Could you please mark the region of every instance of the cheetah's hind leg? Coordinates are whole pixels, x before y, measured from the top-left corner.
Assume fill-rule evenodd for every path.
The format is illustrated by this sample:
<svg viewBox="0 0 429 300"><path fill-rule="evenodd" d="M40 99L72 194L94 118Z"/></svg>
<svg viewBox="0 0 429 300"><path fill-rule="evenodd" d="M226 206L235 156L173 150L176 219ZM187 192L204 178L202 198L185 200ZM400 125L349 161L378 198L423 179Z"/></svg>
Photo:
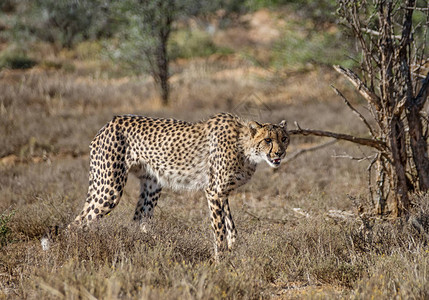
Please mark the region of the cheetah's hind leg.
<svg viewBox="0 0 429 300"><path fill-rule="evenodd" d="M141 230L146 233L148 231L148 227L150 227L150 220L153 216L155 206L156 206L162 189L156 178L154 178L145 174L138 174L137 176L140 181L140 190L138 202L134 213L133 220L139 223Z"/></svg>
<svg viewBox="0 0 429 300"><path fill-rule="evenodd" d="M97 139L91 144L90 161L89 184L87 197L82 211L68 227L84 227L89 223L106 215L117 206L122 196L127 179L129 167L125 161L125 155L121 147L115 148L115 153L109 153L105 148L112 145L105 141L99 143ZM116 136L119 145L124 138L122 136Z"/></svg>
<svg viewBox="0 0 429 300"><path fill-rule="evenodd" d="M116 207L122 196L127 179L130 164L126 158L127 143L126 138L121 132L114 129L114 125L111 121L103 127L91 143L90 156L89 187L85 203L81 212L72 223L68 225L66 231L73 228L80 228L84 227L96 219L98 219L109 213L112 209ZM41 240L42 248L49 249L49 238L47 237Z"/></svg>

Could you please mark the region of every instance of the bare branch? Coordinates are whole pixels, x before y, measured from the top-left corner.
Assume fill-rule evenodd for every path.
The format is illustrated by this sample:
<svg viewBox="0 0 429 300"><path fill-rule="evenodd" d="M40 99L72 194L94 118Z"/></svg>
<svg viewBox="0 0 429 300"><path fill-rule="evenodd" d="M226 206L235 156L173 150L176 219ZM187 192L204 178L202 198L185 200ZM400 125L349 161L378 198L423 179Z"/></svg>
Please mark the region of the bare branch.
<svg viewBox="0 0 429 300"><path fill-rule="evenodd" d="M402 7L405 9L409 10L424 11L428 11L429 9L429 8L417 7Z"/></svg>
<svg viewBox="0 0 429 300"><path fill-rule="evenodd" d="M387 150L387 145L382 141L373 139L356 137L351 135L335 133L326 131L318 130L307 129L303 129L299 127L298 123L294 122L298 129L294 130L290 130L288 134L295 135L312 135L317 136L330 137L341 140L345 140L351 142L365 146L371 147L383 152Z"/></svg>
<svg viewBox="0 0 429 300"><path fill-rule="evenodd" d="M292 154L287 157L286 162L289 162L295 159L305 153L313 151L319 150L326 147L331 145L337 142L336 138L335 140L331 140L325 143L320 144L313 147L302 149L299 150Z"/></svg>
<svg viewBox="0 0 429 300"><path fill-rule="evenodd" d="M302 209L303 208L292 208L292 209L297 215L306 217L306 218L310 217L310 214Z"/></svg>
<svg viewBox="0 0 429 300"><path fill-rule="evenodd" d="M331 218L335 220L336 221L346 221L351 220L356 218L356 215L353 213L348 211L344 211L332 209L327 212L326 215L326 216Z"/></svg>
<svg viewBox="0 0 429 300"><path fill-rule="evenodd" d="M367 170L368 178L368 186L370 195L370 199L373 200L373 191L372 178L371 173L372 175L372 169L374 165L377 161L379 159L379 155L377 154L376 154L373 159L368 166Z"/></svg>
<svg viewBox="0 0 429 300"><path fill-rule="evenodd" d="M425 76L418 73L415 73L413 70L412 75L418 78L425 79L426 77Z"/></svg>
<svg viewBox="0 0 429 300"><path fill-rule="evenodd" d="M381 36L383 34L377 31L366 28L361 28L362 33L363 32L377 36ZM400 40L401 38L401 36L399 35L392 35L391 37L392 39L396 39Z"/></svg>
<svg viewBox="0 0 429 300"><path fill-rule="evenodd" d="M349 69L346 69L340 66L336 65L333 65L334 69L338 72L346 77L357 89L360 93L368 102L372 104L376 107L377 111L381 111L381 104L380 99L375 93L368 89L368 88L362 81L354 72Z"/></svg>
<svg viewBox="0 0 429 300"><path fill-rule="evenodd" d="M346 104L361 120L366 126L369 130L372 137L376 136L375 135L373 129L361 113L355 109L343 94L336 88L332 85L331 84L331 88L335 91L335 93L341 97Z"/></svg>
<svg viewBox="0 0 429 300"><path fill-rule="evenodd" d="M403 97L403 99L402 99L396 103L393 112L393 114L399 116L401 115L403 111L406 106L407 101L407 97Z"/></svg>

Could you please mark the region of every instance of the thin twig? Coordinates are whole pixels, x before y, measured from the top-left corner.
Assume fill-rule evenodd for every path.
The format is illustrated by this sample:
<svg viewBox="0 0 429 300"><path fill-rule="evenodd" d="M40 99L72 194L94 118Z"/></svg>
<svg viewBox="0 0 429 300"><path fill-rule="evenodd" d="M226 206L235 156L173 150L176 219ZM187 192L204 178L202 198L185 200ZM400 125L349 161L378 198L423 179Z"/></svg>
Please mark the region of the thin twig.
<svg viewBox="0 0 429 300"><path fill-rule="evenodd" d="M426 77L423 75L418 73L412 72L411 74L416 77L421 79L425 79Z"/></svg>
<svg viewBox="0 0 429 300"><path fill-rule="evenodd" d="M368 102L372 104L376 107L377 111L380 111L381 107L382 107L380 98L365 85L362 81L354 72L349 69L346 69L340 66L336 65L334 67L335 70L346 77L357 89L360 93Z"/></svg>
<svg viewBox="0 0 429 300"><path fill-rule="evenodd" d="M331 157L336 158L345 158L358 161L359 162L366 160L370 160L369 159L374 157L374 155L367 156L361 157L354 157L350 155L345 155L345 154L343 155L334 155Z"/></svg>
<svg viewBox="0 0 429 300"><path fill-rule="evenodd" d="M337 95L338 95L342 98L345 103L361 120L366 126L369 130L372 137L376 136L375 135L374 132L372 128L368 122L362 114L354 108L348 100L335 86L331 85L331 87Z"/></svg>
<svg viewBox="0 0 429 300"><path fill-rule="evenodd" d="M408 10L426 11L428 11L429 9L429 8L417 7L401 7Z"/></svg>
<svg viewBox="0 0 429 300"><path fill-rule="evenodd" d="M361 28L362 33L363 32L377 36L381 36L383 34L377 31L366 28ZM392 40L393 39L397 39L400 40L401 38L401 36L399 35L391 35Z"/></svg>
<svg viewBox="0 0 429 300"><path fill-rule="evenodd" d="M368 184L370 195L371 202L373 203L374 196L373 193L372 178L371 173L372 175L372 169L379 158L379 156L377 153L374 158L370 163L367 169L368 175Z"/></svg>
<svg viewBox="0 0 429 300"><path fill-rule="evenodd" d="M244 210L244 212L258 221L264 221L272 223L281 224L286 224L287 222L287 221L279 219L274 219L266 217L262 217L258 216L255 214L246 210Z"/></svg>

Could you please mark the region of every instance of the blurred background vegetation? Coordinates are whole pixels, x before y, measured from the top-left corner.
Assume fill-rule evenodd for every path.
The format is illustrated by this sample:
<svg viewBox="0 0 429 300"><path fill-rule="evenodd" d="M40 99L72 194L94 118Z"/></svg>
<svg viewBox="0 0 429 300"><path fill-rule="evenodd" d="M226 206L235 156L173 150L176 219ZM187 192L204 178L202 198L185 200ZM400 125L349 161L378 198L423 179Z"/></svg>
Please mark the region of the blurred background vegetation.
<svg viewBox="0 0 429 300"><path fill-rule="evenodd" d="M364 147L338 142L312 153L307 150L326 142L311 136L294 136L289 149L288 160L275 172L262 163L251 182L232 195L231 204L239 234L237 249L217 265L211 264L212 238L204 195L198 192L180 193L165 189L155 213L153 232L142 233L131 222L139 189L137 180L130 176L121 204L114 212L88 231L75 236L60 236L50 252L42 251L39 240L50 226L69 224L80 211L86 194L89 166L88 146L96 133L113 115L132 114L196 121L220 111L228 111L264 122L296 121L304 127L368 136L368 130L329 87L334 83L365 117L369 114L366 104L349 83L331 68L334 63L359 71L361 57L354 40L338 16L336 0L282 0L164 0L1 0L0 8L0 299L225 299L345 299L428 299L429 255L429 203L427 195L414 195L413 218L425 227L420 231L408 222L375 216L368 192L367 161L372 152ZM162 105L161 77L168 82L169 105ZM424 22L424 12L415 11L415 22ZM418 6L424 7L428 1L418 0Z"/></svg>
<svg viewBox="0 0 429 300"><path fill-rule="evenodd" d="M0 7L0 68L25 69L37 66L74 71L72 59L103 61L104 65L118 66L105 69L107 77L146 74L152 75L165 105L168 101L169 95L168 79L175 73L170 67L171 62L196 57L207 57L214 54L222 55L237 54L260 66L277 71L288 69L303 70L323 65L341 64L349 67L354 64L353 55L353 43L344 43L346 32L338 29L338 19L335 13L336 1L332 0L315 1L279 0L219 0L213 1L179 0L162 1L158 0L145 1L133 0L120 1L116 0L71 0L67 1L45 0L28 1L4 0ZM261 9L267 9L277 13L275 21L280 24L280 33L261 46L258 42L248 43L225 43L216 37L219 31L234 27L245 27L249 25L246 15Z"/></svg>

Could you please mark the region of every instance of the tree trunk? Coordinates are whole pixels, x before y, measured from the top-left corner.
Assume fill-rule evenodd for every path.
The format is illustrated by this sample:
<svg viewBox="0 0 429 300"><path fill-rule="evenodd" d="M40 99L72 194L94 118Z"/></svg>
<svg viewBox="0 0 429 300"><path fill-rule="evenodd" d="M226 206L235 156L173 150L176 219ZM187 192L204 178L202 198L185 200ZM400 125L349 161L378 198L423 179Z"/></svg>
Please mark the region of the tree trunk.
<svg viewBox="0 0 429 300"><path fill-rule="evenodd" d="M413 10L409 9L405 12L402 27L401 44L399 49L400 69L403 80L404 78L403 92L407 101L407 108L406 113L409 129L409 133L410 145L413 157L414 164L416 168L418 180L419 188L422 191L427 191L429 188L429 161L427 151L427 145L426 138L423 133L423 128L420 113L426 100L425 91L427 88L427 82L428 78L424 81L420 92L415 99L413 93L413 84L410 67L411 54L410 54L412 39L412 22ZM415 7L415 0L408 0L406 4L407 7Z"/></svg>
<svg viewBox="0 0 429 300"><path fill-rule="evenodd" d="M425 191L429 190L429 164L427 144L426 139L423 134L423 127L421 121L421 117L419 112L419 108L413 105L409 110L407 114L407 118L409 127L410 145L412 150L413 160L416 167L417 175L418 173L419 189L421 191Z"/></svg>
<svg viewBox="0 0 429 300"><path fill-rule="evenodd" d="M420 113L427 99L429 92L429 73L428 73L422 83L421 89L415 98L408 99L407 116L410 139L410 144L413 154L413 160L416 167L419 183L419 187L420 191L429 191L429 164L427 140L427 134L423 134L423 130L422 117Z"/></svg>
<svg viewBox="0 0 429 300"><path fill-rule="evenodd" d="M395 192L395 200L396 202L393 207L393 212L396 216L400 216L409 209L410 202L408 196L408 190L406 173L405 169L407 156L406 153L406 146L404 125L399 116L395 115L392 119L389 128L390 129L389 136L392 159L392 186Z"/></svg>
<svg viewBox="0 0 429 300"><path fill-rule="evenodd" d="M163 105L168 105L169 99L169 82L168 84L169 76L169 65L167 49L167 43L168 39L161 31L160 35L160 39L159 50L157 54L158 75L159 79L159 86Z"/></svg>
<svg viewBox="0 0 429 300"><path fill-rule="evenodd" d="M377 159L376 184L376 202L375 207L378 215L383 215L385 211L386 203L385 186L385 182L386 176L385 167L381 159L379 159L378 161Z"/></svg>

